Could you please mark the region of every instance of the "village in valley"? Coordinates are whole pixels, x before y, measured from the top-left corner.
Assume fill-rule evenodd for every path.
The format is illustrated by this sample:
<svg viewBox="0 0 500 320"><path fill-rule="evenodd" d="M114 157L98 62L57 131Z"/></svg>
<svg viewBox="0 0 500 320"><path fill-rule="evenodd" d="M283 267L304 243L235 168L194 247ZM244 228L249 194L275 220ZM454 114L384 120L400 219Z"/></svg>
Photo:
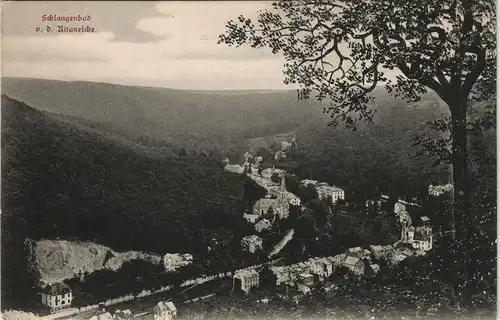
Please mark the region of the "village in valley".
<svg viewBox="0 0 500 320"><path fill-rule="evenodd" d="M201 275L197 278L184 281L179 287L182 293L209 283L205 296L174 303L172 298L162 300L161 295L174 289L174 284L155 291L144 291L139 294L109 300L100 304L81 308L72 308L72 290L68 285L60 283L47 286L41 294L41 301L51 312L47 319L65 318L77 315L77 319L103 320L140 318L153 316L155 320L170 320L177 317L178 310L183 305L216 296L213 289L222 286L222 281L231 279L231 283L227 290L233 294L240 293L249 297L262 288L283 300L298 302L305 297L315 294L319 290L326 293L336 290L335 278L344 273L356 278L373 277L383 268L391 268L409 257L423 256L433 249L437 238L443 235L442 226L435 226L422 208L421 200L408 201L400 199L393 200L387 195L381 194L379 198L366 200L362 212L366 217L374 217L374 212L383 215L385 208L390 207L390 214L397 225L398 234L393 235L396 241L389 243L363 243L329 255L311 256L307 259L294 258L282 253L297 233L293 225L285 222L299 218L311 209L307 207L308 199L292 193L287 187L287 180L296 175L278 167L280 163L285 163L290 150L297 147L295 136L291 142L282 141L280 149L274 153L273 165L266 166L263 157L245 153L243 165L231 164L228 158L222 160L225 170L242 176L263 191L264 196L256 200L241 217L254 227L254 232L240 238L241 252L257 259L247 261L253 264L242 269L232 270L211 276ZM340 215L345 221L354 206L349 203L350 198L342 188L312 179L298 180L299 190L313 190L317 200L324 205L331 216ZM163 258L164 272L171 273L196 263L192 253L168 253ZM154 298L154 307L151 303L140 313L116 308L113 314L107 311L110 307L138 299ZM429 197L440 197L452 191L453 185L429 186ZM261 303L267 303L272 296L263 296L261 292L254 296ZM269 236L279 234L278 242L266 241ZM364 218L354 217L349 225L361 223ZM313 241L320 241L317 236Z"/></svg>
<svg viewBox="0 0 500 320"><path fill-rule="evenodd" d="M276 286L283 286L299 292L303 295L310 293L313 285L323 282L333 274L336 268L344 267L356 276L373 275L380 271L379 261L383 261L384 265L395 265L408 257L424 255L433 248L433 229L429 216L421 215L417 221L412 221L408 208L421 206L418 204L398 199L394 205L393 212L399 224L401 232L400 239L392 244L383 245L375 243L364 248L360 246L349 248L343 253L332 256L312 257L305 261L288 265L274 266L270 268L276 279ZM243 215L245 219L255 225L256 234L246 236L241 240L242 246L248 251L253 253L262 249L263 240L258 234L271 229L276 220L288 218L291 210L300 212L307 209L302 203L300 197L287 190L285 177L288 173L284 170L273 167L262 169L262 157L254 157L247 152L245 156L245 162L242 166L229 164L229 159L225 160L226 170L246 175L256 183L267 191L267 195L256 202L251 211ZM345 191L337 186L332 186L327 183L309 179L304 179L299 182L300 187L305 188L309 186L314 188L320 200L326 201L333 206L339 205L347 206ZM250 288L259 286L259 276L257 272L245 270L233 276L238 280L235 285L235 289L240 289L248 293ZM282 249L293 236L294 230L290 229L269 255L269 259ZM429 195L439 196L452 190L452 185L438 186L429 185ZM280 150L275 153L275 160L286 159L285 151L292 146L296 147L296 137L290 143L283 141ZM366 200L366 209L375 206L379 208L390 201L389 196L382 194L378 200ZM274 182L271 178L276 176L280 179L280 183Z"/></svg>

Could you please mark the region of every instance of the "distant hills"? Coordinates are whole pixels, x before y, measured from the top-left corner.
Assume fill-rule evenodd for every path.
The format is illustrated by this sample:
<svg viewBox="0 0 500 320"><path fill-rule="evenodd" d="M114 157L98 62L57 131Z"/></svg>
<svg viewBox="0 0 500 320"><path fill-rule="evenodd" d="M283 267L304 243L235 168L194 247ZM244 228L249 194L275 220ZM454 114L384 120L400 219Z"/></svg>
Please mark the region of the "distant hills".
<svg viewBox="0 0 500 320"><path fill-rule="evenodd" d="M298 101L295 91L193 91L162 88L139 87L78 81L72 82L38 79L2 78L2 92L37 109L88 120L140 142L149 143L151 139L161 145L177 148L210 149L217 145L218 151L226 154L232 150L240 148L243 142L249 139L293 130L306 121L321 118L322 105L312 100Z"/></svg>

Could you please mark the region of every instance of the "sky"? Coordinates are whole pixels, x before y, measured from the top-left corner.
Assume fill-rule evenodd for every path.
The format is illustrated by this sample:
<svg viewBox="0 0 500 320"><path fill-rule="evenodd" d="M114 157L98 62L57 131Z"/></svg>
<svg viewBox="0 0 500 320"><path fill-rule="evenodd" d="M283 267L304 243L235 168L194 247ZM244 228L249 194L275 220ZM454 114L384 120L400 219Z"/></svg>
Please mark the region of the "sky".
<svg viewBox="0 0 500 320"><path fill-rule="evenodd" d="M43 2L2 2L2 76L40 78L74 81L81 80L131 85L154 86L194 90L281 89L291 88L284 85L282 72L284 61L282 56L272 54L269 50L246 47L236 48L217 43L218 35L224 32L226 22L242 14L246 17L255 18L259 10L271 7L271 1L192 1L138 2L129 1L117 2L62 2ZM57 30L57 24L72 27L87 25L96 28L96 33L77 33L37 32L37 27L45 31L47 26ZM67 23L42 21L43 14L63 16L90 16L91 20L87 22L71 22Z"/></svg>

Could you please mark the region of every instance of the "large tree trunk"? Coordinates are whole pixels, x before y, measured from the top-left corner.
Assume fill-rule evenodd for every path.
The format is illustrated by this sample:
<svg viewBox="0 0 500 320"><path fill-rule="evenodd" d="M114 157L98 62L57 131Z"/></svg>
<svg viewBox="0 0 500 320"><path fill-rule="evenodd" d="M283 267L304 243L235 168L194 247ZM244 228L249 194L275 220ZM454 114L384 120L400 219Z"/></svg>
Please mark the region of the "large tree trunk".
<svg viewBox="0 0 500 320"><path fill-rule="evenodd" d="M471 257L473 253L474 241L473 237L475 225L474 219L471 213L470 185L468 164L467 123L466 116L467 100L456 102L452 109L452 155L453 175L454 193L454 204L453 211L455 230L455 240L458 246L460 259L456 262L461 264L464 268L464 284L466 288L469 287L474 273Z"/></svg>
<svg viewBox="0 0 500 320"><path fill-rule="evenodd" d="M459 110L463 107L459 104L452 114L452 120L453 124L452 129L452 158L453 172L454 194L454 200L455 204L454 209L455 230L456 240L462 244L466 240L468 232L468 227L470 215L470 187L468 170L467 147L466 116L465 111Z"/></svg>

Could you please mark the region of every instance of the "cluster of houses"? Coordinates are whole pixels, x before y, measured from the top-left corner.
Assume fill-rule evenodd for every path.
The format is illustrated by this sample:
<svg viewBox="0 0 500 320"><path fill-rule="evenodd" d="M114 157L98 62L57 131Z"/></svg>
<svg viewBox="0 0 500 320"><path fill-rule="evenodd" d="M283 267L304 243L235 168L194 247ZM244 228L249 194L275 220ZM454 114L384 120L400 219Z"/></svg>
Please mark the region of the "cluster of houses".
<svg viewBox="0 0 500 320"><path fill-rule="evenodd" d="M333 256L311 258L306 261L290 265L272 267L271 271L276 276L276 286L285 288L286 293L284 296L289 297L290 293L296 292L295 298L309 293L312 286L327 279L333 273L336 268L345 267L354 275L359 276L377 274L380 270L380 265L376 262L385 261L389 265L396 265L408 257L424 255L432 248L433 238L430 220L427 216L420 217L419 226L414 228L408 208L420 205L402 200L397 200L394 206L394 212L401 226L401 239L393 245L372 245L368 248L354 247L349 249L344 253ZM259 274L254 270L245 270L234 275L233 282L234 288L248 293L252 287L259 287ZM247 236L242 241L246 248L261 248L262 239L256 236ZM388 196L382 195L381 199L376 202L380 206L381 202L388 201ZM313 184L317 186L316 182L310 180L302 181L303 185ZM336 199L343 199L343 192L336 195ZM332 198L332 202L335 199L332 192L326 195Z"/></svg>
<svg viewBox="0 0 500 320"><path fill-rule="evenodd" d="M377 262L384 260L390 265L395 265L407 258L413 256L424 255L432 248L432 244L420 247L415 245L409 246L405 244L414 243L415 236L411 234L400 242L394 245L371 245L368 249L360 247L356 247L350 248L344 253L333 256L309 258L309 260L289 265L271 267L270 269L276 278L276 286L286 288L287 292L295 292L306 296L311 290L312 286L322 282L332 275L335 270L340 267L345 267L353 274L357 276L374 275L380 271L380 266ZM233 277L233 288L248 293L252 287L259 287L259 273L253 269L238 271Z"/></svg>

